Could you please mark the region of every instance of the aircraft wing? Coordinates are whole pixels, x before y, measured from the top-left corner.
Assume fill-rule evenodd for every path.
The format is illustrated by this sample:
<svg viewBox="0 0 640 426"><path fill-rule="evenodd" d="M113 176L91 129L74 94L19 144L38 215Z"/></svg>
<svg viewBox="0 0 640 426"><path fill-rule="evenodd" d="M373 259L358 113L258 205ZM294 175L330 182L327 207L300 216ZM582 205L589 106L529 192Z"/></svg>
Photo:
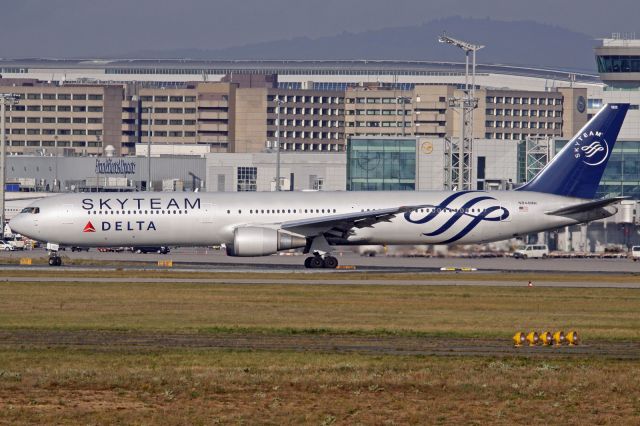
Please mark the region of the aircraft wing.
<svg viewBox="0 0 640 426"><path fill-rule="evenodd" d="M326 234L337 237L346 238L350 233L353 228L358 228L371 227L377 223L382 222L388 222L396 215L415 210L426 206L402 206L394 208L378 209L369 211L330 215L298 220L287 221L280 224L280 228L294 233L306 236L313 236L321 234Z"/></svg>
<svg viewBox="0 0 640 426"><path fill-rule="evenodd" d="M551 211L546 211L545 214L550 215L560 215L558 216L568 215L586 212L592 210L599 208L605 207L609 205L617 203L631 197L612 197L614 198L601 199L587 202Z"/></svg>

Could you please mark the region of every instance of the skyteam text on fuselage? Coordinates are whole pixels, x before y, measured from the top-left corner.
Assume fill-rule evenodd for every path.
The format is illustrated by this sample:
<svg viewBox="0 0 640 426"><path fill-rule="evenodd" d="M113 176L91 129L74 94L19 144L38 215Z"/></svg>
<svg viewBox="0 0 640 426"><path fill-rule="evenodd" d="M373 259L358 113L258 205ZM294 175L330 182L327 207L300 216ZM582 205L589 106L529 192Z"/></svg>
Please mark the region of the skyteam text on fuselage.
<svg viewBox="0 0 640 426"><path fill-rule="evenodd" d="M196 246L225 244L230 256L262 256L293 248L302 248L312 255L305 260L305 266L336 268L338 259L330 255L334 245L409 244L461 244L491 242L604 218L615 214L616 210L612 205L623 198L593 199L628 109L629 104L608 104L603 107L531 181L514 191L506 191L350 192L145 193L123 194L66 194L36 201L11 221L11 228L24 235L50 243L77 246ZM50 264L60 264L59 258L54 251Z"/></svg>

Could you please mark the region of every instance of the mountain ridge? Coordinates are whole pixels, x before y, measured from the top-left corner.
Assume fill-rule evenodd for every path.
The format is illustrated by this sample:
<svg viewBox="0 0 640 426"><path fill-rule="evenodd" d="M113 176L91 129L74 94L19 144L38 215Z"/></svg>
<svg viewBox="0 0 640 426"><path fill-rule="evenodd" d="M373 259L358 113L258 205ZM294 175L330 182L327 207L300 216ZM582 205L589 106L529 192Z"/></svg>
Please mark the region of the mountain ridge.
<svg viewBox="0 0 640 426"><path fill-rule="evenodd" d="M417 26L393 27L357 33L343 32L336 35L317 38L302 37L249 44L215 50L195 49L147 50L118 56L122 58L135 58L172 59L179 58L219 60L401 60L464 62L464 52L453 47L439 43L436 38L446 30L451 37L486 46L477 53L477 62L518 66L573 70L592 73L596 71L593 49L596 41L591 36L559 27L532 21L500 21L491 19L463 18L457 16L426 22ZM414 43L410 40L423 40L419 43Z"/></svg>

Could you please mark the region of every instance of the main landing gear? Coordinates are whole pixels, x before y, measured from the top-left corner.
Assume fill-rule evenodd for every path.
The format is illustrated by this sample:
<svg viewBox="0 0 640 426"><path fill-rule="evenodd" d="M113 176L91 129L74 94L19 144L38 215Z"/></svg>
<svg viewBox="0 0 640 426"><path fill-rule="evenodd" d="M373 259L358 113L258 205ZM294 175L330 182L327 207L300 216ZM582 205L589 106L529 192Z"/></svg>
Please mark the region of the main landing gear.
<svg viewBox="0 0 640 426"><path fill-rule="evenodd" d="M306 258L304 264L306 268L315 269L320 268L333 269L337 268L338 264L337 258L328 255L322 256L316 253L313 256Z"/></svg>

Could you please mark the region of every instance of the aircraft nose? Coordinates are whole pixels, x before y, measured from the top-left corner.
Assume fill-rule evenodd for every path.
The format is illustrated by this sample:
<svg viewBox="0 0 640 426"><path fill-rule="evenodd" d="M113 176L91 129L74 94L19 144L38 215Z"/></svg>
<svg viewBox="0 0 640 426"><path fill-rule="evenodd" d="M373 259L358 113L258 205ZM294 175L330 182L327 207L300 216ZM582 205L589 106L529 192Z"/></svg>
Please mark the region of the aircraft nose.
<svg viewBox="0 0 640 426"><path fill-rule="evenodd" d="M18 214L9 222L9 226L13 232L23 235L29 236L32 227L29 226L29 222L28 218L26 218L24 214Z"/></svg>

